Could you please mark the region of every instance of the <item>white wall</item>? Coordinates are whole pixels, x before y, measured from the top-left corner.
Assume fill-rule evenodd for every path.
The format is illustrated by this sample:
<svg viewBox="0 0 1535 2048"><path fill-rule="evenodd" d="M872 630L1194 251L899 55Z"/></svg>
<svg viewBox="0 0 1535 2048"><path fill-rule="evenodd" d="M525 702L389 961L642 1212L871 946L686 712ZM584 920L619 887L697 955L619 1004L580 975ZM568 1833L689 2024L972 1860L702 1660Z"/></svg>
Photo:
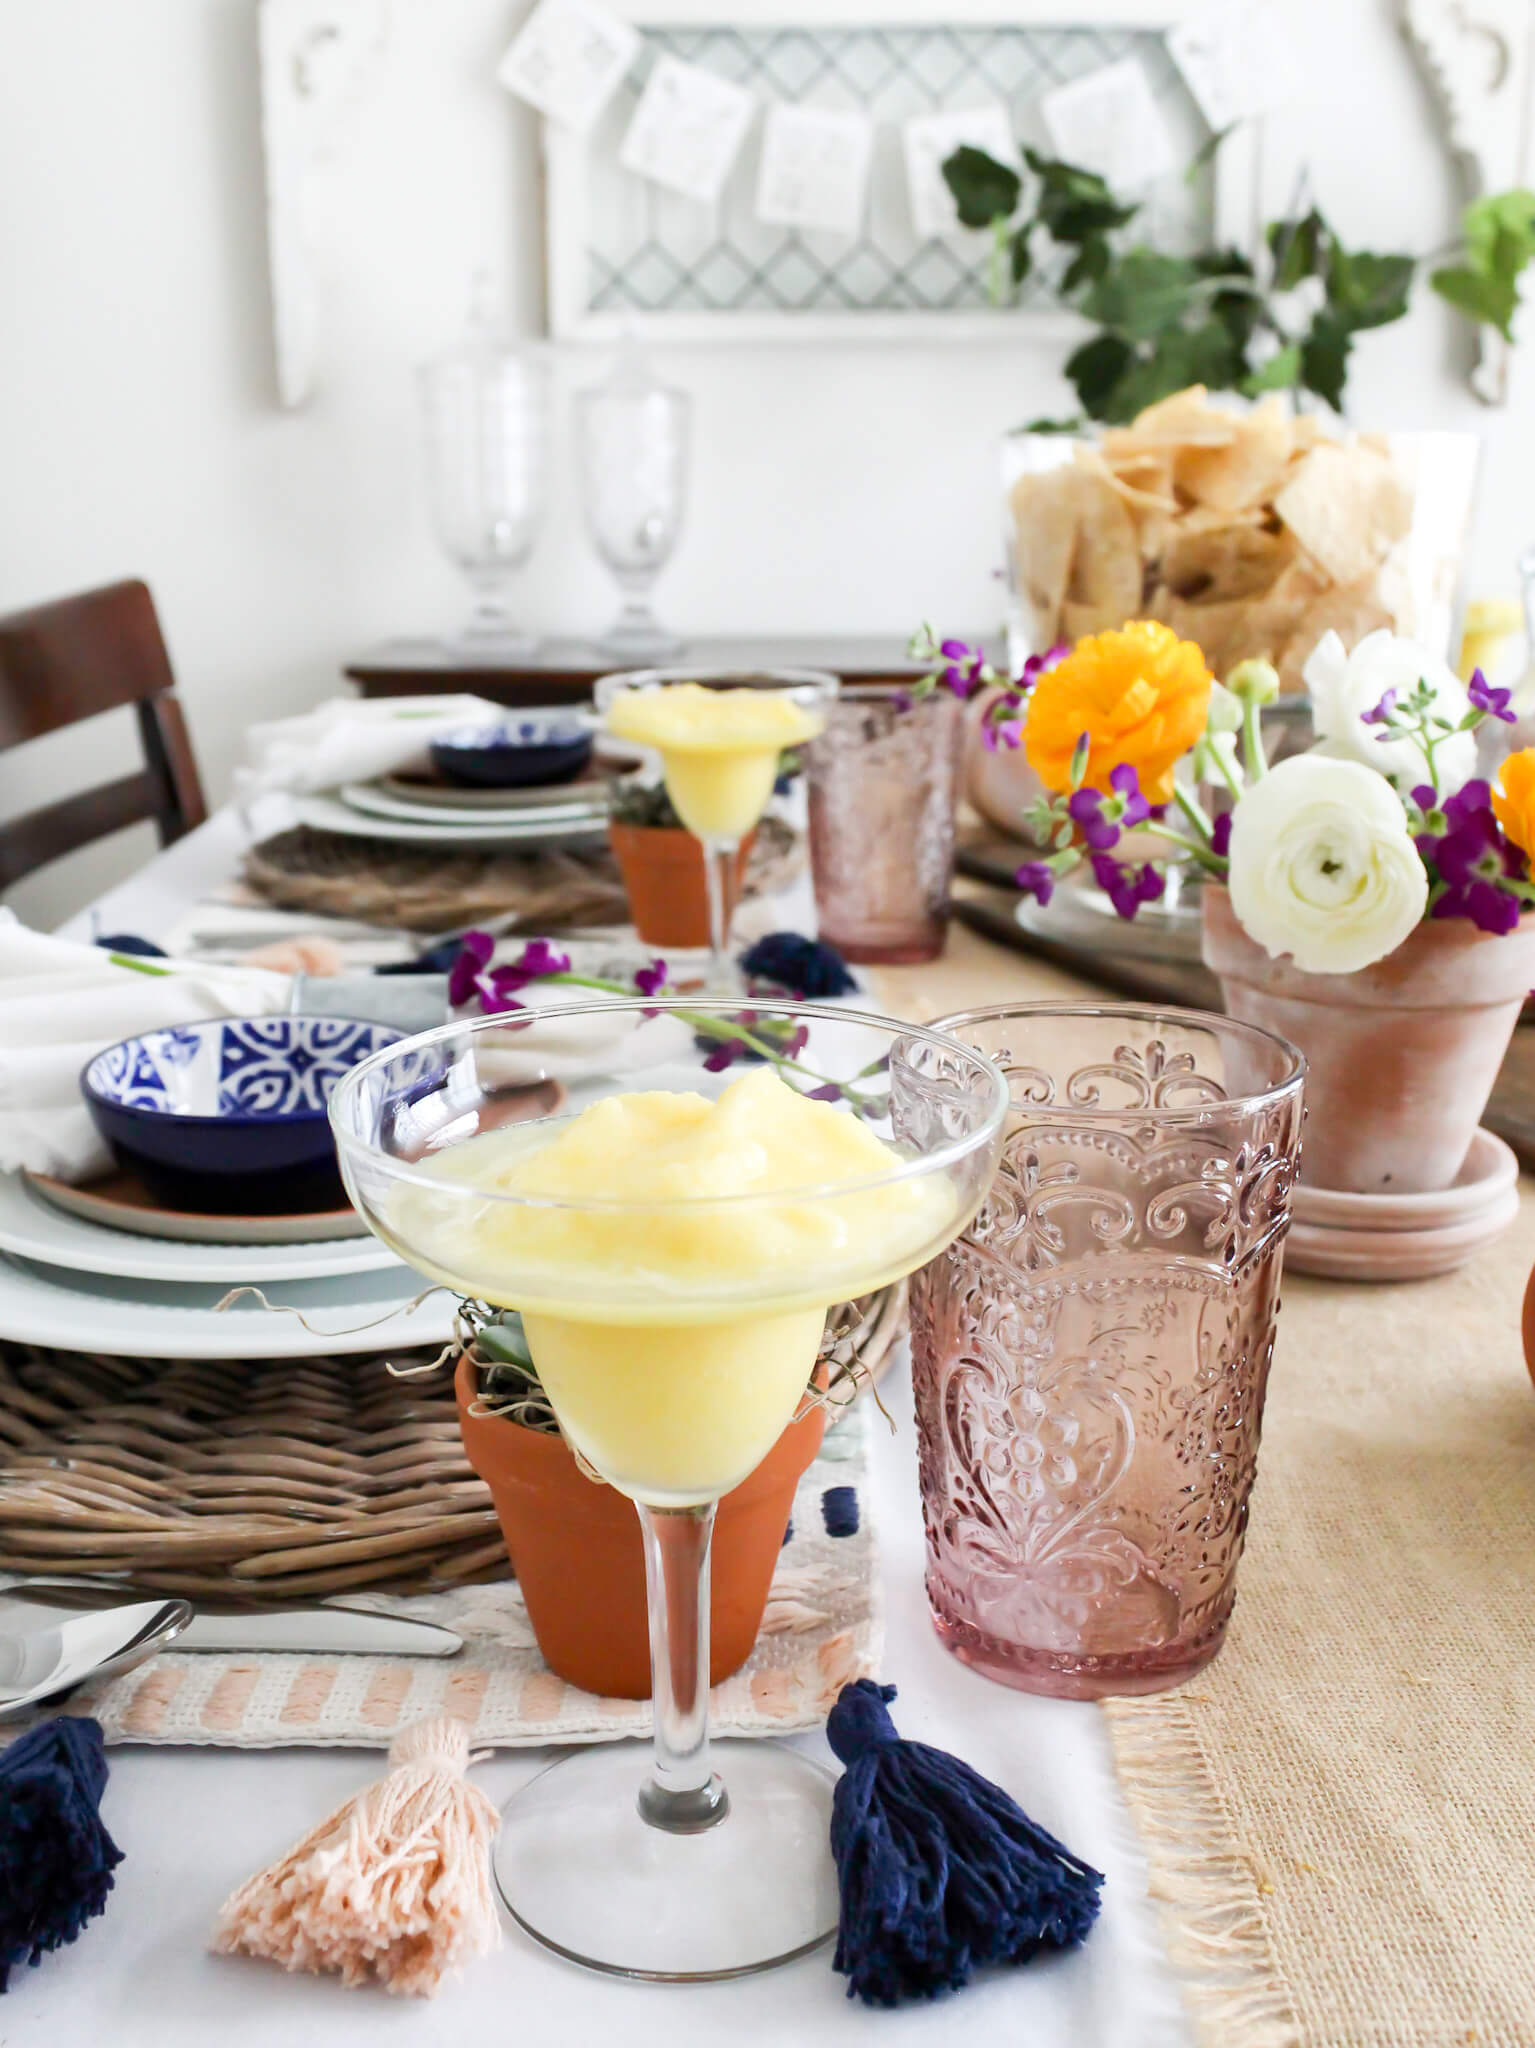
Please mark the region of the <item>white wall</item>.
<svg viewBox="0 0 1535 2048"><path fill-rule="evenodd" d="M358 115L335 197L348 233L328 319L331 359L325 391L304 414L284 415L273 402L252 0L0 0L0 609L134 572L154 586L210 789L221 792L246 720L301 707L335 688L341 658L377 638L452 625L463 596L429 536L420 493L411 366L456 336L474 268L493 267L515 320L531 332L541 316L532 120L491 82L494 62L524 10L520 0L394 0L390 73ZM1068 401L1050 347L698 348L669 365L697 396L692 526L660 591L665 613L685 630L905 631L920 614L973 630L999 615L993 437L1003 427ZM1395 28L1396 0L1285 0L1306 97L1271 121L1264 162L1269 203L1282 205L1299 162L1352 243L1431 249L1453 221L1452 175L1422 82ZM1489 443L1472 583L1487 594L1511 588L1513 554L1535 536L1535 369L1519 364L1513 406L1490 415L1465 390L1465 333L1432 304L1403 327L1363 339L1351 387L1359 423L1483 427ZM614 593L583 539L572 482L564 475L521 596L532 626L573 633L602 625ZM0 758L0 815L68 787L125 742L120 730L90 744L79 734ZM17 909L40 922L63 914L133 855L137 839L60 864L14 894ZM560 366L567 387L602 366L577 354Z"/></svg>

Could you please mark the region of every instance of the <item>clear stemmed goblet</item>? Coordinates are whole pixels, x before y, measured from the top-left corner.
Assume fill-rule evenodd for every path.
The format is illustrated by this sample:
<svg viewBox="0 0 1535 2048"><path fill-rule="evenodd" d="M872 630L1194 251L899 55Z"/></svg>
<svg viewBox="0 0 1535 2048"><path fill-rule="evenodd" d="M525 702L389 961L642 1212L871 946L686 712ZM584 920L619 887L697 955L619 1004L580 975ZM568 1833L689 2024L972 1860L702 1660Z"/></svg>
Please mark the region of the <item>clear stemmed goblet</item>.
<svg viewBox="0 0 1535 2048"><path fill-rule="evenodd" d="M1008 1097L990 1059L930 1030L826 1006L702 1001L584 1003L537 1016L473 1018L406 1041L357 1066L333 1095L331 1114L348 1191L374 1231L413 1266L468 1297L520 1309L533 1358L567 1440L606 1480L635 1501L643 1531L650 1611L655 1754L648 1767L628 1744L589 1749L551 1767L509 1802L493 1862L510 1913L539 1941L574 1960L624 1975L674 1980L738 1975L789 1959L830 1936L838 1909L828 1842L831 1775L795 1750L764 1742L732 1742L716 1775L708 1741L709 1546L716 1502L761 1462L806 1396L829 1305L890 1283L930 1259L972 1220L994 1173ZM705 1064L724 1044L800 1041L772 1077L754 1065L718 1119L734 1147L685 1172L612 1140L613 1126L673 1095L677 1117L702 1116L733 1080ZM744 1193L720 1191L737 1183L745 1099L766 1115L765 1089L780 1127L786 1113L816 1128L817 1161L843 1161L834 1180L789 1185L809 1170L796 1143ZM589 1195L526 1166L597 1102L604 1142L591 1147ZM565 1079L570 1094L562 1116L502 1130L510 1105L537 1079ZM789 1104L779 1078L803 1094L837 1084L836 1103Z"/></svg>
<svg viewBox="0 0 1535 2048"><path fill-rule="evenodd" d="M652 607L651 592L680 535L685 503L691 410L688 394L654 382L640 363L625 363L607 383L574 394L574 418L586 524L594 545L624 593L620 616L598 644L607 653L620 659L653 660L681 652L681 642L661 624Z"/></svg>
<svg viewBox="0 0 1535 2048"><path fill-rule="evenodd" d="M667 792L680 820L702 843L708 890L710 937L709 987L722 994L739 990L740 982L731 958L730 934L734 911L736 867L741 843L760 819L772 794L782 749L807 742L820 733L840 687L838 677L826 671L793 669L730 672L698 667L637 669L600 678L595 685L596 705L610 732L659 750ZM720 718L710 721L707 705L692 703L685 718L671 717L667 697L675 685L721 693ZM777 719L742 720L740 698L747 691L776 699Z"/></svg>

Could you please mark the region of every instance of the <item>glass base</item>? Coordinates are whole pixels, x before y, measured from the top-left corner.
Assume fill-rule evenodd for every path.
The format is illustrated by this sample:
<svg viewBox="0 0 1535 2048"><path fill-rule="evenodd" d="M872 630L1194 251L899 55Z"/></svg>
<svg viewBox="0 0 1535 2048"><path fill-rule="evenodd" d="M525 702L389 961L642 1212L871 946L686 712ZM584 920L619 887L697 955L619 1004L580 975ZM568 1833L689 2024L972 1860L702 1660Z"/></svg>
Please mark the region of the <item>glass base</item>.
<svg viewBox="0 0 1535 2048"><path fill-rule="evenodd" d="M728 1791L728 1811L718 1824L696 1833L672 1834L645 1823L636 1803L652 1769L649 1752L631 1744L595 1747L550 1767L508 1802L493 1853L495 1881L510 1915L529 1935L570 1961L613 1974L664 1982L706 1981L754 1973L804 1955L833 1937L840 1907L829 1839L833 1775L812 1760L775 1744L753 1741L715 1744L710 1752Z"/></svg>
<svg viewBox="0 0 1535 2048"><path fill-rule="evenodd" d="M1144 1696L1175 1688L1191 1679L1217 1656L1225 1639L1227 1616L1223 1615L1216 1627L1196 1641L1116 1654L1092 1655L1038 1650L1003 1641L962 1622L947 1620L934 1613L933 1626L941 1642L960 1661L996 1683L1036 1695L1091 1701L1114 1696Z"/></svg>
<svg viewBox="0 0 1535 2048"><path fill-rule="evenodd" d="M639 664L649 665L676 658L686 652L685 643L657 620L632 620L622 617L593 644L603 653Z"/></svg>

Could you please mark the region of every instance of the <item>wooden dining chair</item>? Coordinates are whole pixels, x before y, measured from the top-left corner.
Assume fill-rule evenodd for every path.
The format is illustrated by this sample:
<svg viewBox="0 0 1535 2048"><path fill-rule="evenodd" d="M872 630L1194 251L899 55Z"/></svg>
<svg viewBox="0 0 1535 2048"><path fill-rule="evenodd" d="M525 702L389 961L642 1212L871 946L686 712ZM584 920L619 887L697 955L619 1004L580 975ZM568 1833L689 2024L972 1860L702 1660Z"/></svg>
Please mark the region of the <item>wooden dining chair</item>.
<svg viewBox="0 0 1535 2048"><path fill-rule="evenodd" d="M135 707L144 756L140 770L0 823L0 891L63 855L133 823L152 819L165 846L204 820L207 808L152 596L145 582L130 579L0 617L0 751L125 706Z"/></svg>

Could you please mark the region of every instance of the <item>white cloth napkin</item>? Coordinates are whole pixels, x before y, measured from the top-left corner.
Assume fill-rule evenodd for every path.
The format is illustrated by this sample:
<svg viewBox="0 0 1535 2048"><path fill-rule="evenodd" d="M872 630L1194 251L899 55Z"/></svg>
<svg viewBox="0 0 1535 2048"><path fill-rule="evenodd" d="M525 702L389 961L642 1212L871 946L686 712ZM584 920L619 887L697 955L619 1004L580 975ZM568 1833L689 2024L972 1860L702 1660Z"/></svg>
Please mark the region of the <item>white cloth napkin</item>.
<svg viewBox="0 0 1535 2048"><path fill-rule="evenodd" d="M424 759L432 741L465 726L501 722L506 709L478 696L466 695L427 695L367 700L340 698L328 700L311 712L285 719L254 724L247 729L246 761L234 771L234 791L241 804L271 792L312 793L398 771Z"/></svg>
<svg viewBox="0 0 1535 2048"><path fill-rule="evenodd" d="M92 1123L78 1084L81 1069L98 1051L141 1032L221 1016L259 1016L287 1009L291 977L260 969L156 959L126 967L104 949L35 932L0 907L0 1172L26 1168L76 1182L106 1169L110 1158Z"/></svg>

